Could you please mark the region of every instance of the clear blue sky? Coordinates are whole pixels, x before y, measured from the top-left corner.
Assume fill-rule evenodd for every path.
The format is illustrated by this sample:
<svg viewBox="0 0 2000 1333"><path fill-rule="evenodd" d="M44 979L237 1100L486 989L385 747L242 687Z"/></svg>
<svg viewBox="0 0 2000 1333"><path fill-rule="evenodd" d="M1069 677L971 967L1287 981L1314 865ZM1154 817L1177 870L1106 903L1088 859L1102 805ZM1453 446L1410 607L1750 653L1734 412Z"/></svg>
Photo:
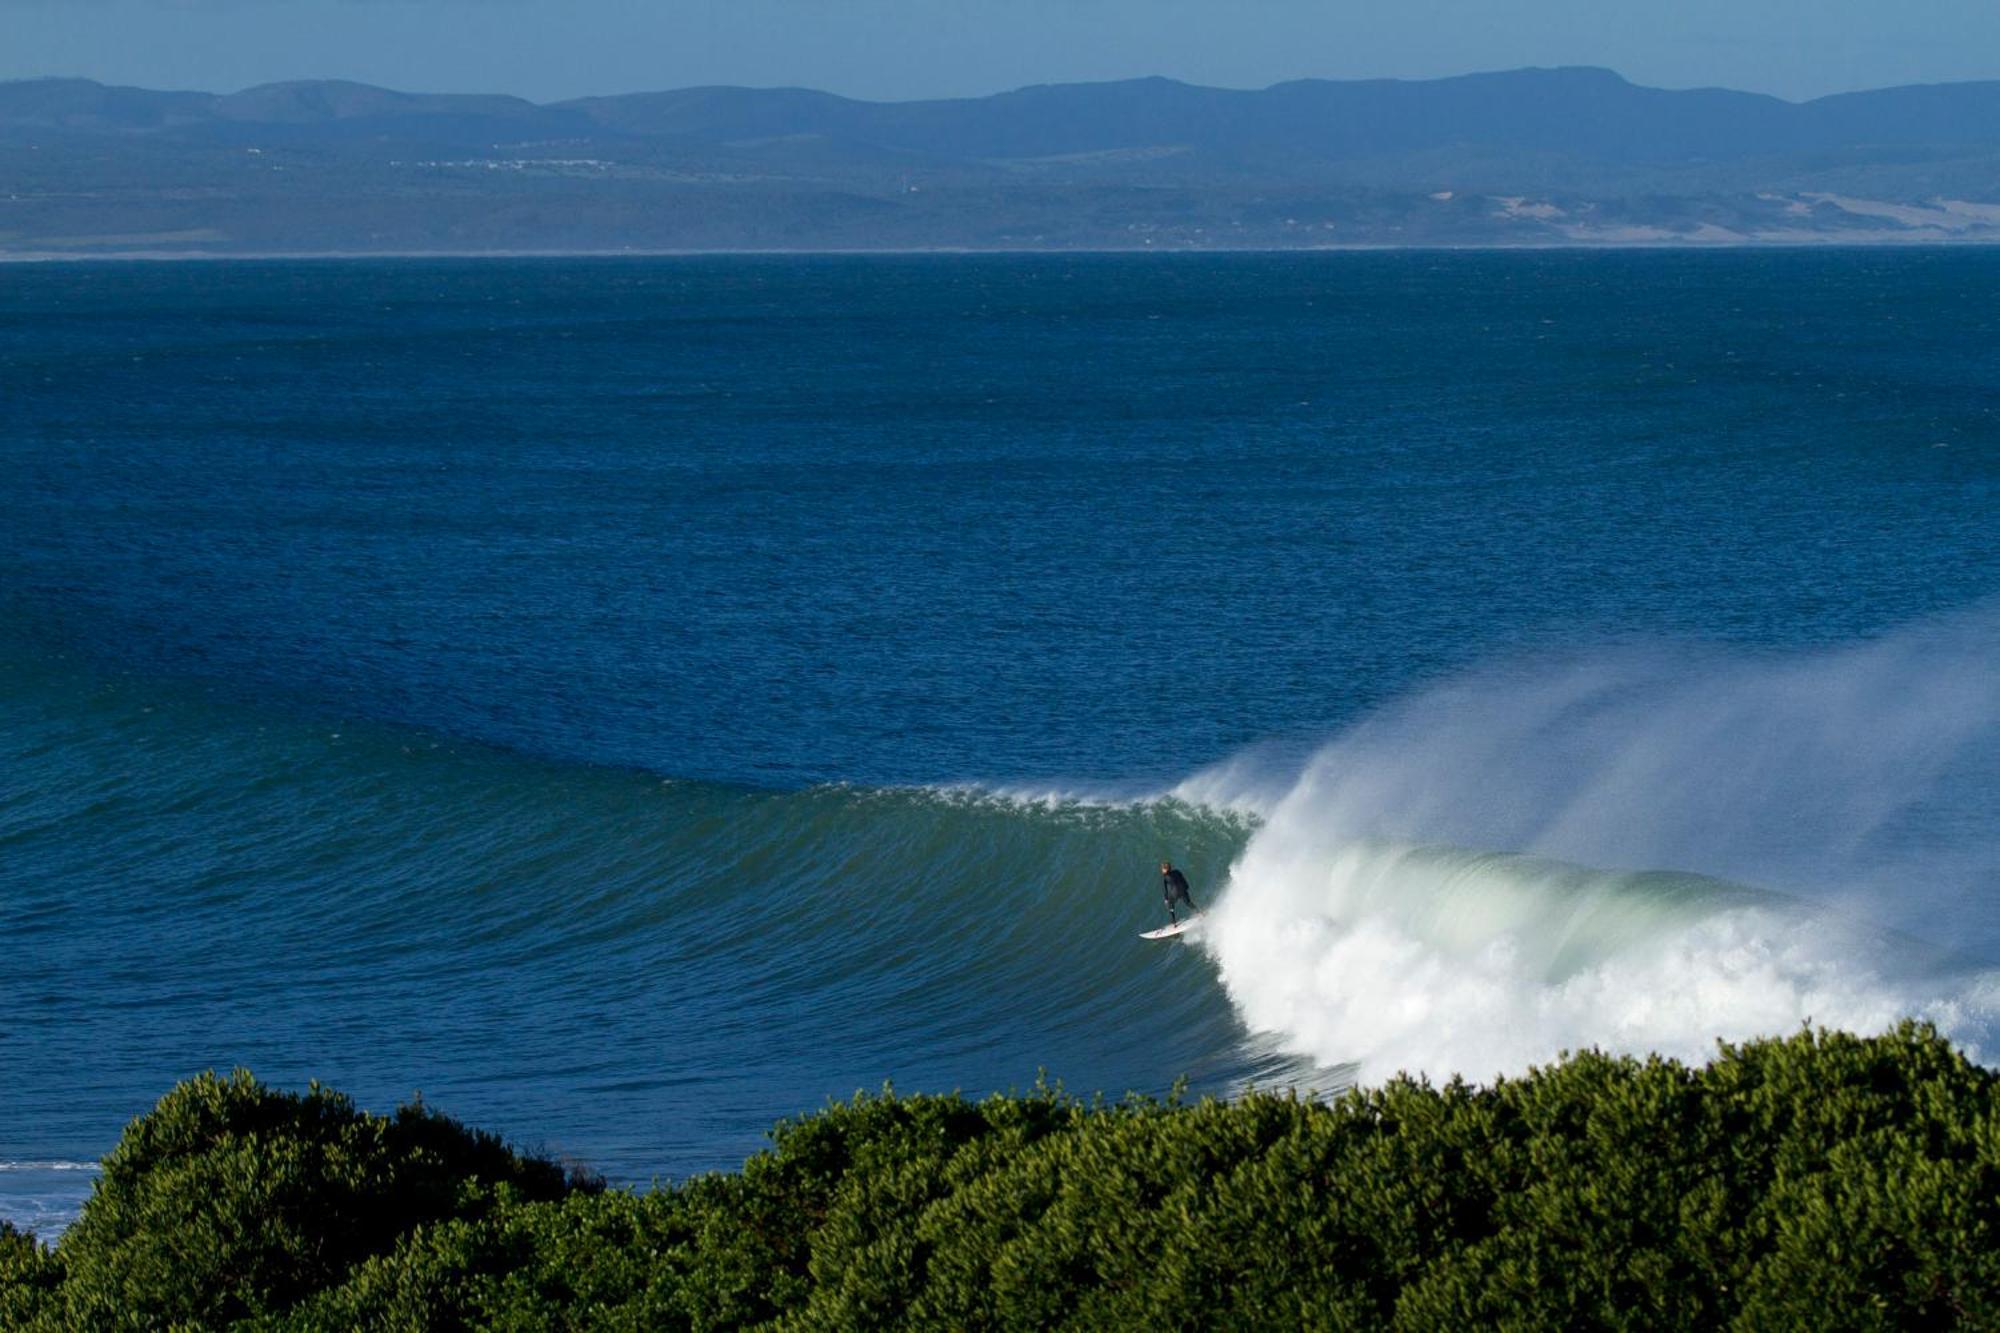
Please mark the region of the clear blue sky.
<svg viewBox="0 0 2000 1333"><path fill-rule="evenodd" d="M539 100L710 83L807 86L881 99L981 94L1027 84L1163 74L1198 83L1251 88L1294 77L1427 77L1528 65L1589 64L1612 67L1638 82L1670 87L1717 85L1802 97L1888 84L2000 77L2000 0L800 0L0 0L0 79L67 74L148 86L228 91L281 78L342 77L418 91L510 91Z"/></svg>

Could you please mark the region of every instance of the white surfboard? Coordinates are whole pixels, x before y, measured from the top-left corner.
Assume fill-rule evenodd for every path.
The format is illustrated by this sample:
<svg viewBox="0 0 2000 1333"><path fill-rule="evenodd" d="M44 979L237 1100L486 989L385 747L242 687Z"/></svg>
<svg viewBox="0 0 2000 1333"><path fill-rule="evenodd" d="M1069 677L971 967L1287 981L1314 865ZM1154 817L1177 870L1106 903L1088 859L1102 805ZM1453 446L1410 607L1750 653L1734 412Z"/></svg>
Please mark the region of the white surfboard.
<svg viewBox="0 0 2000 1333"><path fill-rule="evenodd" d="M1170 925L1141 933L1140 938L1154 940L1170 938L1183 934L1202 920L1198 914Z"/></svg>

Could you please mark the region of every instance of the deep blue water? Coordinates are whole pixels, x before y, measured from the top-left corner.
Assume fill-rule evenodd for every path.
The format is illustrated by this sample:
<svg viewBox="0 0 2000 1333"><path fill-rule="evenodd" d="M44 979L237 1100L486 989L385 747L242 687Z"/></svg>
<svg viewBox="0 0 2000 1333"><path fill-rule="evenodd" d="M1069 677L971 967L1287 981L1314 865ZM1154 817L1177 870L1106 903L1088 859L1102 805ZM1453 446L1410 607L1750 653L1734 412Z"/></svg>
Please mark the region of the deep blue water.
<svg viewBox="0 0 2000 1333"><path fill-rule="evenodd" d="M1697 1052L1716 1035L1923 1012L1977 1043L2000 941L1995 597L2000 586L2000 253L1924 251L120 264L0 267L0 1213L52 1226L74 1208L92 1160L177 1077L240 1064L285 1085L319 1076L382 1108L408 1095L635 1180L736 1163L774 1119L880 1083L987 1091L1053 1074L1082 1089L1230 1089L1251 1078L1330 1085L1404 1066L1485 1076L1483 1011L1539 1059L1577 1042ZM1208 945L1143 947L1164 854L1225 902ZM1947 981L1884 968L1879 947L1806 945L1824 911L1956 951ZM1750 924L1708 880L1631 881L1620 869L1721 877L1790 904ZM1659 995L1626 1022L1591 995ZM1493 987L1463 996L1434 979L1486 969ZM1680 903L1661 949L1656 897Z"/></svg>

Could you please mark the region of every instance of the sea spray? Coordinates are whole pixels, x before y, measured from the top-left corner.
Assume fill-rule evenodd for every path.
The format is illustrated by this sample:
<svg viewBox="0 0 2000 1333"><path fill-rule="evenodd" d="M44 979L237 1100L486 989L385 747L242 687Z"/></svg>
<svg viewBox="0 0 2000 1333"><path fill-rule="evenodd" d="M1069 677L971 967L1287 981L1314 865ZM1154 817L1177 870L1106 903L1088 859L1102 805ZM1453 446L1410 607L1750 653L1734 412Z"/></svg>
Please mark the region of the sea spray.
<svg viewBox="0 0 2000 1333"><path fill-rule="evenodd" d="M1808 1021L1876 1032L1903 1015L1923 1016L1976 1049L1994 1016L1995 984L1968 955L1991 943L1957 933L1928 948L1889 929L1923 930L1925 905L1950 895L1966 920L2000 865L1993 829L1971 807L1986 784L1954 781L1992 762L2000 710L1993 607L1855 647L1779 657L1628 648L1551 664L1495 667L1424 692L1354 727L1308 762L1236 860L1204 941L1244 1022L1288 1049L1374 1078L1400 1069L1488 1078L1586 1045L1702 1058L1717 1040L1784 1032Z"/></svg>

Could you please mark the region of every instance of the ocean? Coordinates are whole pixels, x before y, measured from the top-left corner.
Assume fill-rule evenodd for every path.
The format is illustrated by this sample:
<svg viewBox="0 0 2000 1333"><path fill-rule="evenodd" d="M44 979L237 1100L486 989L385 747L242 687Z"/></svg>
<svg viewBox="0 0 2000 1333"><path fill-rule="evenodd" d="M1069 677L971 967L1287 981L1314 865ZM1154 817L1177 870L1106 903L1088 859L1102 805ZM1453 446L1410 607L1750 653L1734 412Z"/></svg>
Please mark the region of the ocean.
<svg viewBox="0 0 2000 1333"><path fill-rule="evenodd" d="M1720 1039L1925 1017L1989 1060L2000 981L2000 252L1967 250L792 257L59 264L0 269L0 1216L51 1235L73 1217L122 1127L183 1076L240 1065L283 1087L320 1079L381 1110L410 1097L634 1184L737 1165L775 1122L865 1089L1169 1093L1511 1074L1583 1045L1701 1060ZM1162 857L1184 866L1208 918L1188 943L1153 944Z"/></svg>

